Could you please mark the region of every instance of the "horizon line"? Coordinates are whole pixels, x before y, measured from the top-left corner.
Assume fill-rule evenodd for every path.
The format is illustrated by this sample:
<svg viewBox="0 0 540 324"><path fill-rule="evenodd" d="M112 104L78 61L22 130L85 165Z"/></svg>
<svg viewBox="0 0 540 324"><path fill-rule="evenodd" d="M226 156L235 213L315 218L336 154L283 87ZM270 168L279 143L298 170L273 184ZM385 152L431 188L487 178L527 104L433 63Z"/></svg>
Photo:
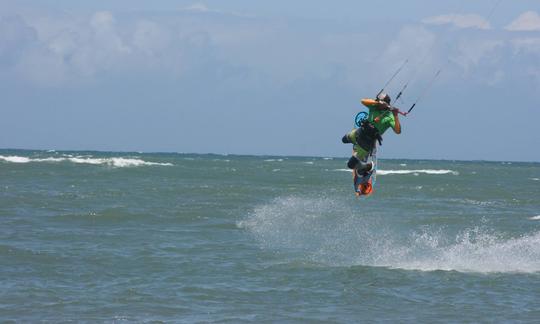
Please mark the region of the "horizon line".
<svg viewBox="0 0 540 324"><path fill-rule="evenodd" d="M141 154L167 154L190 155L207 155L228 156L251 157L279 157L302 158L318 158L347 159L347 156L314 155L294 155L272 154L256 154L234 153L216 153L208 152L204 153L196 152L159 151L145 151L123 150L116 151L110 150L82 149L78 150L68 149L39 149L17 148L0 148L0 151L26 151L30 152L34 151L51 152L85 152L108 153L115 153L128 154L132 153ZM540 161L508 160L500 160L478 159L469 160L444 158L399 158L394 157L390 158L378 158L382 160L410 160L441 161L464 162L485 162L502 163L506 162L517 163L540 163Z"/></svg>

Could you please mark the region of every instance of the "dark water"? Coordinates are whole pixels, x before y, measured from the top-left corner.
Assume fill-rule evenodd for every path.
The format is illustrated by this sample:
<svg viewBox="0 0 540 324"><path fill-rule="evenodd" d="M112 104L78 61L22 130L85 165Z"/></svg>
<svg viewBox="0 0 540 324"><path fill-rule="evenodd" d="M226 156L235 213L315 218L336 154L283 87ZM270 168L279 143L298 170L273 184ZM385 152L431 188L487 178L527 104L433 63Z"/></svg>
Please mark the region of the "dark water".
<svg viewBox="0 0 540 324"><path fill-rule="evenodd" d="M35 322L39 321L128 322L357 322L361 321L420 322L536 322L540 316L540 163L469 162L397 160L380 160L375 194L367 199L354 198L350 173L344 170L346 159L119 153L20 151L1 150L0 161L0 321Z"/></svg>

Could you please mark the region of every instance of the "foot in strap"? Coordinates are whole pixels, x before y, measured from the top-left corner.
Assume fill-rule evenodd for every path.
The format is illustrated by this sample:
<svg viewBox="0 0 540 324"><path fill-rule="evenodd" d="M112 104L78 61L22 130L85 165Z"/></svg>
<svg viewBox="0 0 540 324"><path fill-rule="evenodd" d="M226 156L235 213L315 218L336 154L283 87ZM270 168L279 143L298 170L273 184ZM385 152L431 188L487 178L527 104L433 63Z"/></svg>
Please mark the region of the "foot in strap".
<svg viewBox="0 0 540 324"><path fill-rule="evenodd" d="M356 171L359 176L363 176L367 174L368 172L372 171L374 167L374 163L372 162L367 162L369 163L364 162L360 162L357 168L356 167Z"/></svg>

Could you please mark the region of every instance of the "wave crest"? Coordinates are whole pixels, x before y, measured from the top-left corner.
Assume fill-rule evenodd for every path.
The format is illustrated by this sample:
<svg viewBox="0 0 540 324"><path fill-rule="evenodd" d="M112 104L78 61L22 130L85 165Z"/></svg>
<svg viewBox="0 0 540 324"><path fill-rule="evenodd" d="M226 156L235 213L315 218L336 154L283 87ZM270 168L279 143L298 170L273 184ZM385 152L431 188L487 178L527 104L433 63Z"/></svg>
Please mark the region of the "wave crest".
<svg viewBox="0 0 540 324"><path fill-rule="evenodd" d="M459 175L459 172L451 170L447 170L443 169L441 170L427 169L422 169L420 170L377 170L377 174L379 175L400 174L418 174L422 173L426 174L435 175L446 174Z"/></svg>
<svg viewBox="0 0 540 324"><path fill-rule="evenodd" d="M377 171L377 175L384 175L397 174L401 175L408 174L420 174L420 173L432 175L450 174L455 175L459 175L458 171L443 169L439 170L435 169L430 169L408 170L386 170L378 169ZM351 170L349 169L336 169L332 171L351 172Z"/></svg>
<svg viewBox="0 0 540 324"><path fill-rule="evenodd" d="M47 162L51 163L58 162L68 162L80 164L103 165L118 167L127 167L150 166L171 166L174 164L168 163L149 162L140 159L132 158L115 157L109 158L104 158L82 157L83 156L75 157L58 157L36 158L32 158L17 156L0 156L0 160L7 162L16 163Z"/></svg>
<svg viewBox="0 0 540 324"><path fill-rule="evenodd" d="M14 156L0 156L0 160L13 163L27 163L31 161L32 160L26 157Z"/></svg>

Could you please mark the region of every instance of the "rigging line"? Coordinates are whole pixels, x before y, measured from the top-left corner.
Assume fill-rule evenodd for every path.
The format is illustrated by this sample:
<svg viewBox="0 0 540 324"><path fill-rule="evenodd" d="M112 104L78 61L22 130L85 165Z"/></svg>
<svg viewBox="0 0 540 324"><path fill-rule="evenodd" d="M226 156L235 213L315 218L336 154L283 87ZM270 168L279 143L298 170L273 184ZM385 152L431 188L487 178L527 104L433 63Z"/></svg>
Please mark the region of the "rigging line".
<svg viewBox="0 0 540 324"><path fill-rule="evenodd" d="M431 88L441 72L444 68L446 66L450 63L449 59L444 66L439 69L431 81L422 93L408 111L407 114L411 112L412 110L420 100L429 90ZM489 24L489 20L493 16L497 8L499 7L503 0L496 0L490 10L488 16L487 14L486 20ZM417 74L419 69L416 69L414 73L412 78L407 81L401 90L396 97L396 101L400 98L410 82L415 78ZM433 47L435 43L434 42L426 54L429 53ZM461 2L461 7L464 7L464 2ZM424 61L427 55L421 60Z"/></svg>
<svg viewBox="0 0 540 324"><path fill-rule="evenodd" d="M418 69L415 69L412 75L406 82L401 89L395 99L396 102L403 94L407 88L410 83L415 80L421 68L416 68ZM492 17L495 12L495 11L502 2L504 0L496 0L496 1L490 10L489 13L486 18L487 22ZM425 60L433 49L436 43L436 41L434 41L429 48L425 53L420 61L420 62L424 62ZM463 9L465 5L465 1L461 1L459 7L457 8L459 8L454 15L456 17Z"/></svg>
<svg viewBox="0 0 540 324"><path fill-rule="evenodd" d="M407 114L409 114L420 100L424 97L431 88L440 74L442 70L443 69L439 69L424 90L417 99L411 107L407 112Z"/></svg>
<svg viewBox="0 0 540 324"><path fill-rule="evenodd" d="M495 11L502 2L504 0L497 0L497 1L486 18L487 21L488 19L488 22L491 17L492 17L495 12Z"/></svg>
<svg viewBox="0 0 540 324"><path fill-rule="evenodd" d="M423 64L420 68L416 68L411 76L405 83L399 92L395 99L396 104L398 102L397 101L403 94L408 87L408 85L414 81L417 77L420 71L423 69L424 65ZM437 38L436 36L434 40L432 43L424 54L419 62L422 63L428 58L429 54L430 54L437 43ZM455 17L461 12L462 12L465 5L466 0L463 0L459 2L459 7L458 5L457 10L453 15ZM503 0L498 0L501 1Z"/></svg>
<svg viewBox="0 0 540 324"><path fill-rule="evenodd" d="M405 61L392 76L388 81L378 93L376 97L376 98L380 97L378 96L383 93L386 88L392 81L400 72L409 61L408 57Z"/></svg>

